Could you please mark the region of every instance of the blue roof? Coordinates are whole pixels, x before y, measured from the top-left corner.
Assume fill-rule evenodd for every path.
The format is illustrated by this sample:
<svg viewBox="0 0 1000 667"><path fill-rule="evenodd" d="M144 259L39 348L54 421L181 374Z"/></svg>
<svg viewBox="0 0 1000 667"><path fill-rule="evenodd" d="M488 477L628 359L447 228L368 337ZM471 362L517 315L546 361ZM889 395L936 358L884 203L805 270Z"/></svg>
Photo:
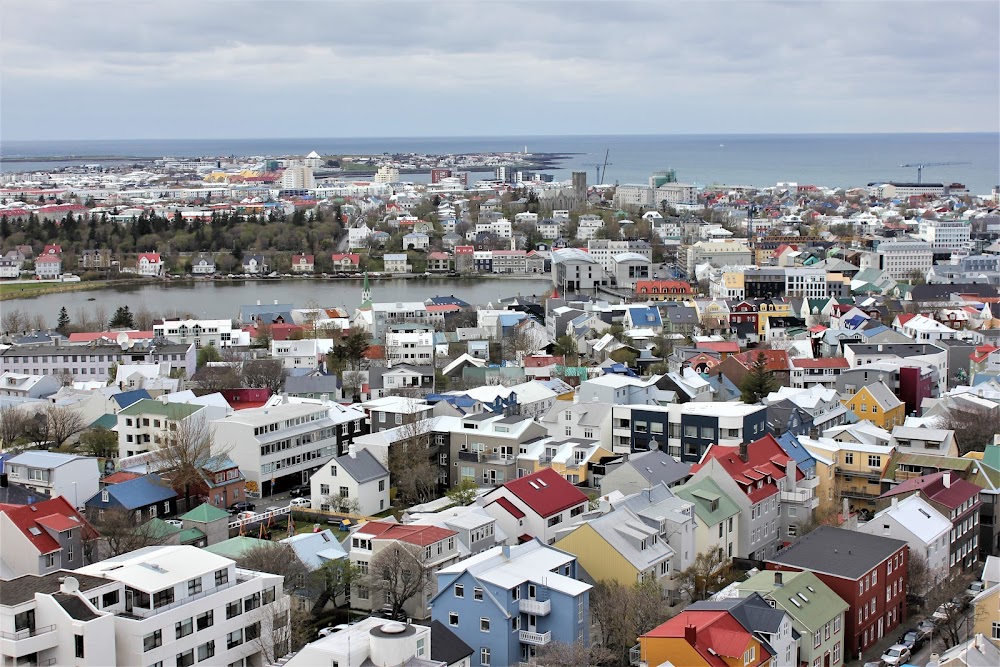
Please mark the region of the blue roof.
<svg viewBox="0 0 1000 667"><path fill-rule="evenodd" d="M862 336L867 337L871 337L890 330L888 326L882 325L878 325L861 331Z"/></svg>
<svg viewBox="0 0 1000 667"><path fill-rule="evenodd" d="M298 557L310 571L316 570L328 561L346 558L347 554L344 548L328 528L319 532L297 534L280 541L290 545Z"/></svg>
<svg viewBox="0 0 1000 667"><path fill-rule="evenodd" d="M798 468L804 472L816 469L816 461L812 455L800 444L795 435L790 432L784 434L776 438L779 443L787 454L795 460Z"/></svg>
<svg viewBox="0 0 1000 667"><path fill-rule="evenodd" d="M502 327L514 326L522 320L526 318L528 314L521 312L511 312L513 313L499 315L498 319Z"/></svg>
<svg viewBox="0 0 1000 667"><path fill-rule="evenodd" d="M614 374L637 377L633 371L625 365L620 363L615 363L611 365L604 367L604 374Z"/></svg>
<svg viewBox="0 0 1000 667"><path fill-rule="evenodd" d="M629 309L629 314L633 324L638 327L644 325L661 326L662 322L658 308L652 307L634 307Z"/></svg>
<svg viewBox="0 0 1000 667"><path fill-rule="evenodd" d="M119 483L110 485L86 501L85 506L97 508L121 508L133 510L145 507L154 503L166 501L175 498L176 494L171 487L156 474L152 474ZM107 490L109 499L106 503L102 501L102 492Z"/></svg>
<svg viewBox="0 0 1000 667"><path fill-rule="evenodd" d="M144 389L139 389L137 390L125 391L113 395L112 398L118 405L122 409L126 408L136 402L143 399L150 399L153 397Z"/></svg>
<svg viewBox="0 0 1000 667"><path fill-rule="evenodd" d="M461 307L469 307L468 303L452 295L448 296L435 296L428 299L431 305L455 305Z"/></svg>

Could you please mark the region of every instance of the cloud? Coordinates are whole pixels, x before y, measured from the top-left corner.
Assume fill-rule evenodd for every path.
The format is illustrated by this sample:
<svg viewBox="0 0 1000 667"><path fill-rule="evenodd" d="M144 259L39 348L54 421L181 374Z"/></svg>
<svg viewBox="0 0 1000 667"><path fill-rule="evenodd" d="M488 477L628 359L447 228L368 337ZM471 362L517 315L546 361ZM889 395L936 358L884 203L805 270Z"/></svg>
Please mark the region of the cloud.
<svg viewBox="0 0 1000 667"><path fill-rule="evenodd" d="M995 130L1000 109L1000 48L994 34L1000 11L994 2L907 2L604 2L539 0L535 2L310 2L181 0L177 2L4 0L5 19L0 27L1 118L6 138L149 136L196 136L324 135L332 123L350 135L404 135L635 132L898 131L940 129Z"/></svg>

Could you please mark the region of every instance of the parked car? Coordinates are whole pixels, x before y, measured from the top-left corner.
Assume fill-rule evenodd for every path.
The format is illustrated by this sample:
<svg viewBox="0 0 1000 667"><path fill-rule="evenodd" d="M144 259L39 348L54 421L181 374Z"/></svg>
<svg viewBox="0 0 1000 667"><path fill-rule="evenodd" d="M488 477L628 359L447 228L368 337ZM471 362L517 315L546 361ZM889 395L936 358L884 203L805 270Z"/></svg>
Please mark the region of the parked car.
<svg viewBox="0 0 1000 667"><path fill-rule="evenodd" d="M969 598L973 598L980 594L984 589L984 582L980 581L973 581L968 587L965 591L965 593Z"/></svg>
<svg viewBox="0 0 1000 667"><path fill-rule="evenodd" d="M165 523L169 524L176 527L181 528L183 527L183 523L181 520L173 519L164 519Z"/></svg>
<svg viewBox="0 0 1000 667"><path fill-rule="evenodd" d="M917 626L917 631L921 636L923 640L929 639L936 628L935 624L931 621L926 619L920 621Z"/></svg>
<svg viewBox="0 0 1000 667"><path fill-rule="evenodd" d="M289 495L293 497L306 496L311 493L311 485L307 483L308 484L301 484L291 488L289 491Z"/></svg>
<svg viewBox="0 0 1000 667"><path fill-rule="evenodd" d="M911 655L911 651L905 646L901 644L896 644L887 648L881 657L882 662L892 667L898 667L907 663Z"/></svg>
<svg viewBox="0 0 1000 667"><path fill-rule="evenodd" d="M312 504L310 498L306 497L299 497L291 500L289 504L292 507L308 507Z"/></svg>
<svg viewBox="0 0 1000 667"><path fill-rule="evenodd" d="M256 512L250 511L244 511L236 514L236 518L239 520L251 519L257 516Z"/></svg>
<svg viewBox="0 0 1000 667"><path fill-rule="evenodd" d="M932 618L940 621L948 619L950 614L958 611L958 605L950 601L938 606L936 610L932 613Z"/></svg>
<svg viewBox="0 0 1000 667"><path fill-rule="evenodd" d="M897 640L897 644L905 646L912 652L918 650L923 643L925 639L917 630L912 629L907 631Z"/></svg>
<svg viewBox="0 0 1000 667"><path fill-rule="evenodd" d="M242 501L231 504L228 511L232 514L236 514L242 512L255 510L256 508L255 504L245 501Z"/></svg>
<svg viewBox="0 0 1000 667"><path fill-rule="evenodd" d="M339 625L325 627L318 631L318 637L324 637L329 636L329 635L349 628L349 624L337 624Z"/></svg>

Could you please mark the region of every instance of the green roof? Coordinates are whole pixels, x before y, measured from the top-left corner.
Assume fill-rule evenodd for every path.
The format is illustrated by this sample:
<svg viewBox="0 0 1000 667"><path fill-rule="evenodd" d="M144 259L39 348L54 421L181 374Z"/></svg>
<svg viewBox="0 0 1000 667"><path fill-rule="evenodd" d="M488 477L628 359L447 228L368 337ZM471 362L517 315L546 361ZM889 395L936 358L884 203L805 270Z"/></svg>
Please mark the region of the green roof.
<svg viewBox="0 0 1000 667"><path fill-rule="evenodd" d="M204 548L205 551L230 558L234 559L238 559L247 552L262 545L270 545L274 547L275 543L267 540L246 536L237 536Z"/></svg>
<svg viewBox="0 0 1000 667"><path fill-rule="evenodd" d="M742 596L755 592L768 599L773 599L779 607L793 617L793 624L799 632L807 629L809 635L822 628L829 621L849 609L849 605L815 575L808 571L795 572L791 571L782 572L782 585L774 586L775 571L763 571L736 585ZM804 596L808 601L804 600L799 596ZM791 602L794 598L798 604Z"/></svg>
<svg viewBox="0 0 1000 667"><path fill-rule="evenodd" d="M186 544L191 543L206 537L206 534L198 528L189 528L182 531L179 536L179 540L181 544Z"/></svg>
<svg viewBox="0 0 1000 667"><path fill-rule="evenodd" d="M145 415L149 414L162 416L169 419L184 419L203 407L199 405L192 405L181 403L164 403L158 400L150 399L141 399L119 412L118 415L130 416Z"/></svg>
<svg viewBox="0 0 1000 667"><path fill-rule="evenodd" d="M183 520L188 520L201 523L209 523L218 519L229 517L228 513L208 503L204 503L189 511L180 517Z"/></svg>
<svg viewBox="0 0 1000 667"><path fill-rule="evenodd" d="M117 416L114 414L105 414L95 420L90 424L89 428L102 428L110 430L117 426Z"/></svg>
<svg viewBox="0 0 1000 667"><path fill-rule="evenodd" d="M161 540L176 533L181 532L182 529L159 518L152 518L147 523L150 536Z"/></svg>
<svg viewBox="0 0 1000 667"><path fill-rule="evenodd" d="M708 477L694 482L690 482L672 489L676 495L694 504L696 515L704 521L707 525L712 526L740 512L739 506L725 492L716 482ZM715 509L711 508L714 501Z"/></svg>

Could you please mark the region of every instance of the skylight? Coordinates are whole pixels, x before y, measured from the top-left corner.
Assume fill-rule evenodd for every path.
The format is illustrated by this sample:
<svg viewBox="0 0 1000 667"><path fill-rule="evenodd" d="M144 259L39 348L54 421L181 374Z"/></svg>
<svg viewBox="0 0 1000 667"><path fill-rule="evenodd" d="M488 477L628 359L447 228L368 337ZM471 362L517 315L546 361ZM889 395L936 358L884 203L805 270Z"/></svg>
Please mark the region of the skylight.
<svg viewBox="0 0 1000 667"><path fill-rule="evenodd" d="M34 526L30 527L29 526L29 531L32 535L37 536L41 535L41 530L38 528Z"/></svg>
<svg viewBox="0 0 1000 667"><path fill-rule="evenodd" d="M806 602L809 602L809 598L804 594L798 591L797 596Z"/></svg>

